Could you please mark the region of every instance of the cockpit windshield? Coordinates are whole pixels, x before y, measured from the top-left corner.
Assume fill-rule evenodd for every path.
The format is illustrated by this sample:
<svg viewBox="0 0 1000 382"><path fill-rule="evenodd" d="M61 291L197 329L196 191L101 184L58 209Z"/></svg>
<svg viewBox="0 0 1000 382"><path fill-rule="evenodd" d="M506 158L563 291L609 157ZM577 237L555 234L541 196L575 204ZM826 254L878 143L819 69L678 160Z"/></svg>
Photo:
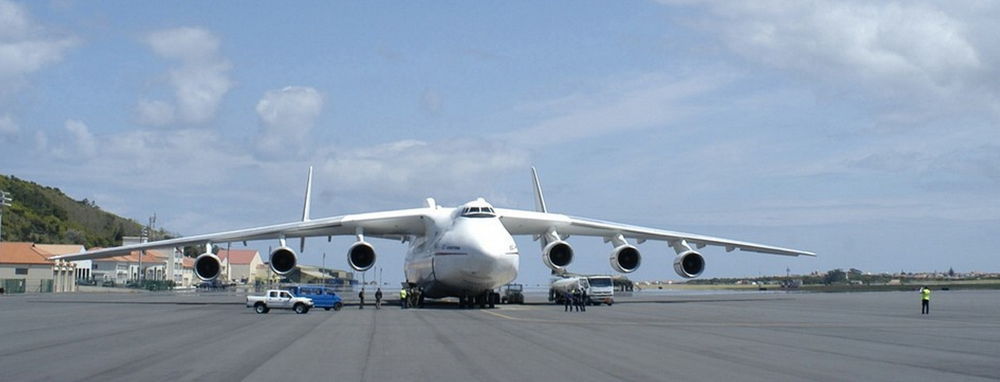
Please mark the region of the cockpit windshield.
<svg viewBox="0 0 1000 382"><path fill-rule="evenodd" d="M467 207L463 209L461 216L466 217L471 217L475 218L482 217L496 217L494 210L490 207Z"/></svg>

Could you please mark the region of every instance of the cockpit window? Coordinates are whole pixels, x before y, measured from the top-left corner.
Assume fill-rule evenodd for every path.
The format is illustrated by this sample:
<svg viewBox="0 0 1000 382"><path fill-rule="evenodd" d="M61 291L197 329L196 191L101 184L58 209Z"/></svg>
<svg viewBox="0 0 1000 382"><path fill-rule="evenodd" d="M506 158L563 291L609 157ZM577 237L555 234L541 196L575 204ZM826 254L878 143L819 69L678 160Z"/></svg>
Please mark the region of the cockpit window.
<svg viewBox="0 0 1000 382"><path fill-rule="evenodd" d="M495 213L491 207L468 207L463 210L462 217L495 217Z"/></svg>

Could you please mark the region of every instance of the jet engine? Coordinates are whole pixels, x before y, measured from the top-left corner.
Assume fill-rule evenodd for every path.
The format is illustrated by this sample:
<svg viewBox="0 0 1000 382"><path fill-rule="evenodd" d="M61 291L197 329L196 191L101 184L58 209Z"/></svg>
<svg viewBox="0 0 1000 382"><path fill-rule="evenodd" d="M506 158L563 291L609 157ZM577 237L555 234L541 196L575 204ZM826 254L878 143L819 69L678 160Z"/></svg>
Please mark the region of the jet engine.
<svg viewBox="0 0 1000 382"><path fill-rule="evenodd" d="M197 277L203 281L210 281L215 279L221 274L221 262L219 258L210 252L206 252L197 257L194 262L194 270Z"/></svg>
<svg viewBox="0 0 1000 382"><path fill-rule="evenodd" d="M693 278L699 276L704 271L705 265L705 260L701 254L693 250L688 250L677 255L677 256L674 260L674 268L677 274L686 278Z"/></svg>
<svg viewBox="0 0 1000 382"><path fill-rule="evenodd" d="M270 255L269 260L271 270L276 274L281 275L286 275L296 268L297 258L295 251L290 248L282 246L273 250Z"/></svg>
<svg viewBox="0 0 1000 382"><path fill-rule="evenodd" d="M364 241L356 241L348 250L347 256L350 267L356 271L360 271L361 272L369 270L374 265L376 258L376 253L372 245Z"/></svg>
<svg viewBox="0 0 1000 382"><path fill-rule="evenodd" d="M561 271L572 262L573 255L573 248L565 241L558 240L547 244L543 249L542 252L543 263L549 268L554 271Z"/></svg>
<svg viewBox="0 0 1000 382"><path fill-rule="evenodd" d="M626 244L617 247L611 252L610 261L612 268L621 273L631 273L639 268L641 261L640 251L634 246Z"/></svg>

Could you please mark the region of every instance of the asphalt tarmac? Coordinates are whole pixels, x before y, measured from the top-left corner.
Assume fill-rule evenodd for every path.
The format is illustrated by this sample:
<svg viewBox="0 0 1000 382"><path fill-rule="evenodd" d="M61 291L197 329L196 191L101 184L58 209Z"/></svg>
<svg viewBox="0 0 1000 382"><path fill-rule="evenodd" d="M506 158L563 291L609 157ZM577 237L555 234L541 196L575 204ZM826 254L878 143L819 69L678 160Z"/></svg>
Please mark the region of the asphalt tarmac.
<svg viewBox="0 0 1000 382"><path fill-rule="evenodd" d="M917 292L888 292L821 294L792 293L654 294L638 293L612 306L589 307L584 313L566 313L561 306L543 304L544 296L528 296L529 304L467 311L445 303L418 310L348 306L340 312L313 310L303 316L282 310L259 316L241 305L242 297L235 294L77 294L22 296L0 296L0 381L58 380L119 381L205 380L214 381L317 381L539 381L786 380L821 381L864 380L996 380L1000 374L1000 291L934 291L930 315L920 316Z"/></svg>

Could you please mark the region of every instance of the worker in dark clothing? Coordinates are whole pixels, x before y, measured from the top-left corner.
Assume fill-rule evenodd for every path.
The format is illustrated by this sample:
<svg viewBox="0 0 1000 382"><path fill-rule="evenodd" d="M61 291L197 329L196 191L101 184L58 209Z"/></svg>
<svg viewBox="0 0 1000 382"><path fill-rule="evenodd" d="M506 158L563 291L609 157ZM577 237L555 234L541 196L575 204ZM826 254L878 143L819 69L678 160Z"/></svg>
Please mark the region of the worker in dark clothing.
<svg viewBox="0 0 1000 382"><path fill-rule="evenodd" d="M380 288L377 288L377 290L375 293L375 305L376 309L380 309L382 297L383 297L383 294Z"/></svg>
<svg viewBox="0 0 1000 382"><path fill-rule="evenodd" d="M359 305L359 309L363 309L364 305L364 301L365 295L364 288L359 292L358 296L360 301Z"/></svg>
<svg viewBox="0 0 1000 382"><path fill-rule="evenodd" d="M573 302L573 297L569 292L565 291L562 292L562 297L564 305L564 312L568 312L571 310L571 306Z"/></svg>
<svg viewBox="0 0 1000 382"><path fill-rule="evenodd" d="M921 296L922 314L929 314L929 303L930 299L931 291L926 285L920 291Z"/></svg>
<svg viewBox="0 0 1000 382"><path fill-rule="evenodd" d="M419 308L423 308L423 300L424 298L423 293L423 289L422 287L418 287L411 303L411 305L416 307Z"/></svg>
<svg viewBox="0 0 1000 382"><path fill-rule="evenodd" d="M588 296L586 290L581 290L581 296L580 305L581 311L586 311L586 306L588 302Z"/></svg>
<svg viewBox="0 0 1000 382"><path fill-rule="evenodd" d="M581 291L578 289L574 289L573 294L573 304L574 308L577 312L581 311L580 301L581 295Z"/></svg>

